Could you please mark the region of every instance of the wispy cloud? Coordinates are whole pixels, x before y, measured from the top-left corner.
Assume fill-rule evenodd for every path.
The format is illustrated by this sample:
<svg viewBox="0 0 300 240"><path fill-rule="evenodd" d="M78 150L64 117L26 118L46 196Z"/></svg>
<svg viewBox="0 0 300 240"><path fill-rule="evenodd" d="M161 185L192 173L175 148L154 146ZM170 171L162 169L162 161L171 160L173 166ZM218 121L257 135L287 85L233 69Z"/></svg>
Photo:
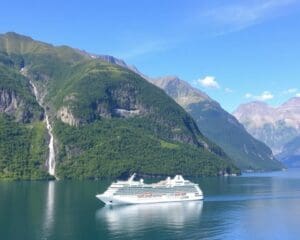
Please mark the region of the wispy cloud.
<svg viewBox="0 0 300 240"><path fill-rule="evenodd" d="M238 3L229 4L218 7L204 11L200 15L200 19L208 21L216 27L219 28L217 33L221 35L227 33L241 30L256 24L258 24L268 19L283 15L286 9L284 8L290 7L298 1L296 0L254 0L250 1L242 1Z"/></svg>
<svg viewBox="0 0 300 240"><path fill-rule="evenodd" d="M298 90L297 88L290 88L288 89L283 91L282 93L285 94L293 94L299 91Z"/></svg>
<svg viewBox="0 0 300 240"><path fill-rule="evenodd" d="M252 98L253 96L254 95L250 93L246 93L245 96L245 98Z"/></svg>
<svg viewBox="0 0 300 240"><path fill-rule="evenodd" d="M300 93L296 93L295 97L296 95L296 97L300 97Z"/></svg>
<svg viewBox="0 0 300 240"><path fill-rule="evenodd" d="M130 59L151 53L155 53L163 51L168 49L172 47L172 43L170 41L160 40L149 40L139 44L135 44L137 45L125 51L117 53L115 53L115 55L123 59Z"/></svg>
<svg viewBox="0 0 300 240"><path fill-rule="evenodd" d="M269 91L265 91L263 92L259 95L254 95L250 93L246 93L245 96L245 98L250 99L252 99L262 101L266 101L274 98L274 95Z"/></svg>
<svg viewBox="0 0 300 240"><path fill-rule="evenodd" d="M225 93L233 93L235 91L232 89L227 87L227 88L224 89Z"/></svg>
<svg viewBox="0 0 300 240"><path fill-rule="evenodd" d="M219 83L217 82L215 77L213 76L205 76L204 78L200 79L198 79L198 83L202 86L206 88L210 88L219 89L220 87Z"/></svg>
<svg viewBox="0 0 300 240"><path fill-rule="evenodd" d="M296 0L251 0L247 1L225 1L221 4L216 6L214 3L210 4L205 8L195 9L187 14L183 19L179 19L171 28L177 30L173 32L163 35L164 34L157 35L155 34L149 37L141 37L134 33L127 33L122 35L121 37L124 48L112 53L114 55L126 60L135 58L149 54L165 51L177 46L182 43L193 37L195 33L195 29L200 29L201 36L210 35L221 35L241 30L248 27L262 22L268 19L283 15L287 13L286 9L293 9L292 6L299 2ZM128 41L130 43L125 45L123 38ZM138 42L134 40L139 39Z"/></svg>

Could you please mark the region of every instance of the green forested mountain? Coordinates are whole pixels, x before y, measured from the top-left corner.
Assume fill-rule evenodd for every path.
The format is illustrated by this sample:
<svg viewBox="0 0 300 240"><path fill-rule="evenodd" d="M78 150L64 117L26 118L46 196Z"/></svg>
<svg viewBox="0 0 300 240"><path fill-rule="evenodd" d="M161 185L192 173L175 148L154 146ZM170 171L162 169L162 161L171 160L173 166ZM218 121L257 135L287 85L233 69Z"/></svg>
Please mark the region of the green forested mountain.
<svg viewBox="0 0 300 240"><path fill-rule="evenodd" d="M195 120L200 130L203 134L223 148L226 153L234 160L234 164L242 169L265 170L274 170L283 168L282 164L275 159L270 149L263 143L253 138L237 120L230 114L223 109L219 104L204 93L194 88L187 83L175 77L164 77L153 81L155 84L165 90L167 94L174 98L177 102L187 110Z"/></svg>
<svg viewBox="0 0 300 240"><path fill-rule="evenodd" d="M191 176L202 175L216 175L222 172L239 172L220 147L211 142L202 135L192 118L173 100L160 89L150 83L134 72L121 66L107 62L66 46L55 47L15 33L7 33L0 36L0 178L19 179L40 179L50 177L47 173L47 165L49 137L44 119L46 111L53 129L57 178L93 178L114 177L135 172L140 174L163 175L180 173ZM37 96L42 108L35 99L33 85L37 88Z"/></svg>

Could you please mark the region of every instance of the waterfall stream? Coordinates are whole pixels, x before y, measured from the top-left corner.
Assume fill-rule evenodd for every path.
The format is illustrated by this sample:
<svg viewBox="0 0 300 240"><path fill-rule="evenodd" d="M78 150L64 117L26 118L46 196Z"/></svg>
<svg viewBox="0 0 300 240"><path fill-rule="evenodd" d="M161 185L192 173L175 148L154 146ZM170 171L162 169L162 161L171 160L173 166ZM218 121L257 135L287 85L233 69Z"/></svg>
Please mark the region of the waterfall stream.
<svg viewBox="0 0 300 240"><path fill-rule="evenodd" d="M48 166L48 171L50 175L54 176L55 174L55 159L54 142L54 138L52 132L52 127L49 121L49 119L47 113L45 113L45 117L46 125L48 132L50 136L50 139L48 147L49 147L49 151Z"/></svg>
<svg viewBox="0 0 300 240"><path fill-rule="evenodd" d="M31 86L32 86L35 97L39 105L44 109L45 115L46 128L47 128L50 139L48 147L49 149L49 155L47 163L48 165L48 173L53 176L55 176L55 160L54 141L54 137L52 133L52 126L51 126L47 112L43 105L42 100L43 99L39 98L39 94L37 89L35 85L31 80L30 82Z"/></svg>

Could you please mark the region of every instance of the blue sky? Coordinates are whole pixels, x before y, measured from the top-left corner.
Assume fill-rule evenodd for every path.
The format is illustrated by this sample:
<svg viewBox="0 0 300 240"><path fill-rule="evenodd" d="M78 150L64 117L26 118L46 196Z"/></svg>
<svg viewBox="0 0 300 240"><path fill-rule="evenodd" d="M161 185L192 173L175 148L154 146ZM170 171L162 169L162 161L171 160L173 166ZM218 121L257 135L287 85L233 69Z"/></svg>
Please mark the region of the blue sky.
<svg viewBox="0 0 300 240"><path fill-rule="evenodd" d="M300 93L300 1L294 0L275 0L221 1L203 0L199 1L163 0L150 1L138 0L125 1L121 0L103 1L99 0L71 1L35 1L31 0L23 1L10 0L1 3L0 32L13 31L30 36L36 39L58 45L68 45L94 53L111 55L124 59L127 63L135 65L140 71L151 77L170 75L176 75L209 94L213 98L220 102L225 109L231 112L241 103L257 100L263 100L275 106Z"/></svg>

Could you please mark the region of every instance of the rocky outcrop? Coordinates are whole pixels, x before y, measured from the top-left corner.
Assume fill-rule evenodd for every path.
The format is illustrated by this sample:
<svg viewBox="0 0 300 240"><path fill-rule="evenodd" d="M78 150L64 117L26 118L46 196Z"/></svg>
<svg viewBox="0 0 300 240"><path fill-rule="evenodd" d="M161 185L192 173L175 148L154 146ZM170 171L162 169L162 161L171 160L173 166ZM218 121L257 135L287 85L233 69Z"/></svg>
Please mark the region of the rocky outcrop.
<svg viewBox="0 0 300 240"><path fill-rule="evenodd" d="M131 110L123 109L114 109L114 114L121 117L127 118L136 116L140 115L140 111L141 113L140 109Z"/></svg>
<svg viewBox="0 0 300 240"><path fill-rule="evenodd" d="M0 112L2 112L6 113L10 115L15 113L17 111L18 107L21 103L22 102L18 99L17 98L15 92L10 90L2 89L0 91Z"/></svg>
<svg viewBox="0 0 300 240"><path fill-rule="evenodd" d="M26 104L25 103L16 93L17 92L7 89L0 89L0 113L4 113L10 116L14 117L17 122L30 122L35 114L33 112L26 108Z"/></svg>
<svg viewBox="0 0 300 240"><path fill-rule="evenodd" d="M60 108L57 113L57 117L63 122L71 126L78 126L80 124L80 120L74 117L73 113L72 112L68 107L64 106L65 107Z"/></svg>
<svg viewBox="0 0 300 240"><path fill-rule="evenodd" d="M64 101L66 105L60 108L57 112L57 117L63 122L71 126L78 126L85 123L93 121L96 119L107 118L107 119L116 117L123 118L127 118L139 116L147 114L148 110L138 101L136 96L137 94L136 90L129 85L125 85L121 87L116 89L107 89L107 97L104 99L100 99L93 103L90 106L94 116L93 119L84 119L83 117L75 115L69 106L76 104L76 96L74 95L66 97Z"/></svg>

